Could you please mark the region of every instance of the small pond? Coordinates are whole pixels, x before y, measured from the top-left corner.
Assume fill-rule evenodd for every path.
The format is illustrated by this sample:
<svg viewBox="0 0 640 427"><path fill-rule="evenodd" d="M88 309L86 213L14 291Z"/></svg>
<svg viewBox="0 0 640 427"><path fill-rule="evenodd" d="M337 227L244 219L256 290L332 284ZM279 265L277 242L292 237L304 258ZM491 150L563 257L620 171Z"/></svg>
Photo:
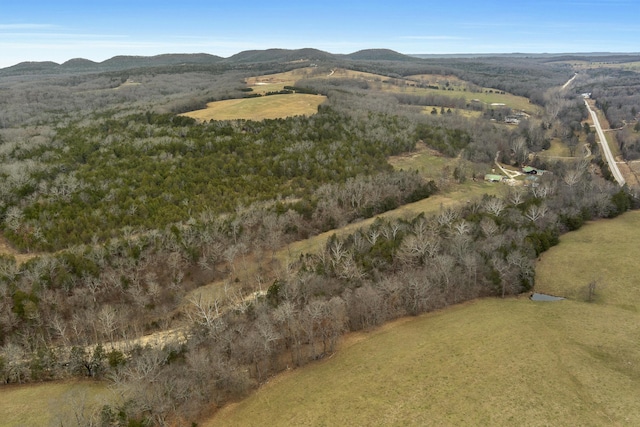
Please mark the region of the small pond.
<svg viewBox="0 0 640 427"><path fill-rule="evenodd" d="M533 293L529 298L533 301L556 301L563 300L566 298L539 293Z"/></svg>

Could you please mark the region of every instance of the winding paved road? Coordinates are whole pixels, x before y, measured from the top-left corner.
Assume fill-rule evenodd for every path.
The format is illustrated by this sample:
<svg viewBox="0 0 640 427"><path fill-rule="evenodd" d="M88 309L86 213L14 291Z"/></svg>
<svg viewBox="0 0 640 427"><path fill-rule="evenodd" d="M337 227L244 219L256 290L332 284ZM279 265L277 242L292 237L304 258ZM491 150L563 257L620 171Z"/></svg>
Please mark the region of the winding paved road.
<svg viewBox="0 0 640 427"><path fill-rule="evenodd" d="M596 112L592 109L586 99L584 101L587 108L593 120L601 147L613 176L620 186L622 186L625 184L625 180L620 171L616 163L607 141L598 119Z"/></svg>

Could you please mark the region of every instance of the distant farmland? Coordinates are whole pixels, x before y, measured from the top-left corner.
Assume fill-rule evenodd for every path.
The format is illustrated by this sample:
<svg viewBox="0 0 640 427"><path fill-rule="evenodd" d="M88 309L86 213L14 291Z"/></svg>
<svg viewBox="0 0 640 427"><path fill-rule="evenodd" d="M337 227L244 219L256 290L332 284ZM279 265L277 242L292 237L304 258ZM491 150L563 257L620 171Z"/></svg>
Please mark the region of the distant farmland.
<svg viewBox="0 0 640 427"><path fill-rule="evenodd" d="M454 99L462 98L467 102L476 102L485 106L500 105L533 113L540 113L540 107L532 104L525 98L490 88L477 88L472 92L470 84L454 76L428 75L418 75L405 78L390 78L383 75L357 71L342 68L332 69L326 73L314 68L304 68L291 71L248 78L245 82L251 93L261 95L282 90L287 86L295 86L300 79L318 80L349 79L366 81L370 86L370 91L413 95L417 96L438 95ZM207 104L207 108L182 114L202 121L213 120L233 120L237 119L256 120L281 118L298 115L311 115L317 113L317 107L326 100L325 96L302 94L292 94L288 95L276 95L220 101ZM481 112L458 109L453 109L459 114L469 117L478 117ZM441 90L430 87L417 87L416 84L442 85ZM425 107L425 112L430 112L433 106ZM444 90L443 82L448 83L448 90Z"/></svg>

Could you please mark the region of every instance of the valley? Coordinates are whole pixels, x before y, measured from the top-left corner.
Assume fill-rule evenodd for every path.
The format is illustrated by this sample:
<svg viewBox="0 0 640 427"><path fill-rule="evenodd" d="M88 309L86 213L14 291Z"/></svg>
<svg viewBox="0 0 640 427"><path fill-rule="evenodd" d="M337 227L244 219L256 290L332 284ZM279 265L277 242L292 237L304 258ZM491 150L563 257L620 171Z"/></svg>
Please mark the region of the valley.
<svg viewBox="0 0 640 427"><path fill-rule="evenodd" d="M592 277L604 267L565 241L601 226L614 230L588 240L592 251L633 257L634 247L608 247L608 236L633 236L637 186L615 182L600 150L582 94L592 90L593 108L613 125L624 120L625 125L607 133L620 161L633 162L640 142L636 106L596 69L585 69L553 58L418 59L379 49L340 56L313 50L249 51L227 59L202 56L119 58L104 63L32 64L0 70L3 112L0 116L0 367L7 393L30 388L51 403L49 390L80 378L100 403L66 407L54 416L66 426L106 422L115 425L264 425L370 424L376 420L388 425L539 424L576 420L633 424L639 409L628 397L638 381L633 361L639 349L626 339L636 333L632 293L615 274L634 275L618 266L605 277ZM573 284L560 277L568 253L590 261ZM568 300L543 306L526 299L531 291L567 296ZM627 94L640 86L625 67L619 70ZM30 423L7 405L7 425ZM606 317L623 325L616 334L607 334ZM490 181L494 174L519 175L513 180ZM155 339L180 330L180 339ZM583 287L596 280L587 299ZM116 394L105 399L104 386Z"/></svg>

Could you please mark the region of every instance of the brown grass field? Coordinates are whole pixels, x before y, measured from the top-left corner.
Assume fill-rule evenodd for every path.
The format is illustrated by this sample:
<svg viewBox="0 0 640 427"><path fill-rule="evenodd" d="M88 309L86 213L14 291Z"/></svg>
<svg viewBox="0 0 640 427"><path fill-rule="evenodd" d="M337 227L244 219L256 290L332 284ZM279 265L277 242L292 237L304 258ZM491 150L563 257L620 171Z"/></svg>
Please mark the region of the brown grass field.
<svg viewBox="0 0 640 427"><path fill-rule="evenodd" d="M497 89L489 88L481 88L482 92L473 92L469 83L454 76L434 75L417 75L409 76L403 79L392 79L385 76L348 70L336 71L333 76L338 77L360 78L372 82L381 83L373 87L388 91L420 94L435 93L454 98L463 98L468 101L476 99L487 104L496 103L503 103L512 108L536 113L541 111L539 107L531 104L527 98L513 95L508 93L502 94ZM442 87L448 82L453 90L449 90L426 88L419 88L412 85L416 82L437 85Z"/></svg>
<svg viewBox="0 0 640 427"><path fill-rule="evenodd" d="M214 417L200 424L207 427L222 426L412 425L457 426L462 425L529 426L570 425L593 426L613 426L640 425L640 343L637 338L640 334L640 274L633 263L639 256L640 212L631 212L617 219L588 224L582 230L563 236L560 244L543 255L537 267L537 290L566 296L571 299L558 302L533 302L524 296L507 299L482 299L413 318L405 318L367 333L352 334L345 339L337 353L323 361L276 377L242 402L226 407ZM583 288L594 277L599 279L595 302L586 303Z"/></svg>
<svg viewBox="0 0 640 427"><path fill-rule="evenodd" d="M583 69L606 68L616 68L638 72L640 72L640 61L613 63L593 61L558 61L558 63L563 63L571 65L574 69L579 70Z"/></svg>
<svg viewBox="0 0 640 427"><path fill-rule="evenodd" d="M245 82L247 86L253 89L253 93L261 94L281 90L286 86L295 85L297 81L306 78L322 79L345 78L364 80L370 83L370 90L377 91L424 95L434 93L453 98L462 98L469 102L476 100L488 106L494 103L503 104L514 109L536 114L541 112L540 107L530 103L528 99L507 93L503 94L492 88L483 88L481 92L470 92L468 83L452 76L428 75L410 76L406 78L396 79L381 75L345 69L336 69L327 71L312 67L307 67L286 72L247 78ZM301 94L279 95L265 97L228 100L209 103L205 109L182 114L200 120L226 120L243 119L258 120L279 118L296 115L311 115L317 113L317 107L324 102L325 97ZM415 82L426 82L443 85L446 81L450 81L450 87L454 90L441 90L415 87ZM463 110L458 113L468 115ZM472 116L478 113L468 112Z"/></svg>
<svg viewBox="0 0 640 427"><path fill-rule="evenodd" d="M263 94L269 92L282 90L286 86L293 86L299 80L319 75L327 74L314 67L307 67L305 68L300 68L281 73L256 76L245 79L245 82L248 87L252 88L254 93L258 93Z"/></svg>
<svg viewBox="0 0 640 427"><path fill-rule="evenodd" d="M451 108L452 115L453 114L459 115L468 118L478 118L482 116L482 112L480 111L469 110L456 108ZM422 108L424 114L431 114L432 109L435 108L440 115L440 106L426 106Z"/></svg>
<svg viewBox="0 0 640 427"><path fill-rule="evenodd" d="M0 427L16 427L60 425L78 425L67 422L61 423L64 419L75 421L74 412L80 413L93 411L104 401L115 401L115 396L107 387L105 383L90 381L63 381L58 382L24 385L3 386L0 390Z"/></svg>
<svg viewBox="0 0 640 427"><path fill-rule="evenodd" d="M326 97L318 95L300 94L291 94L287 95L274 95L262 97L237 99L213 102L207 104L207 108L186 113L182 115L202 121L215 120L234 120L238 119L255 120L271 119L282 118L292 116L305 115L309 116L317 113L318 106L326 101Z"/></svg>

